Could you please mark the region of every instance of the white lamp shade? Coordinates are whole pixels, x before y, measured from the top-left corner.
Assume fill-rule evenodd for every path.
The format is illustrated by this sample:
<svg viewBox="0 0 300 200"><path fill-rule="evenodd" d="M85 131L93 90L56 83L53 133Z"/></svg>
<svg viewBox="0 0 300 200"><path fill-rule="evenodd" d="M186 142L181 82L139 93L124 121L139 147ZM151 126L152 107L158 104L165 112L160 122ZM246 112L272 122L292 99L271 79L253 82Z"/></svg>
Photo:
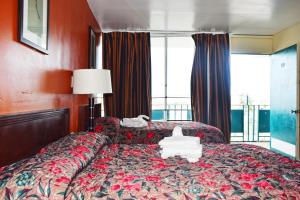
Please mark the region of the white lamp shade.
<svg viewBox="0 0 300 200"><path fill-rule="evenodd" d="M74 70L73 75L73 93L76 94L91 94L108 93L112 93L110 70L98 69L81 69L77 70Z"/></svg>

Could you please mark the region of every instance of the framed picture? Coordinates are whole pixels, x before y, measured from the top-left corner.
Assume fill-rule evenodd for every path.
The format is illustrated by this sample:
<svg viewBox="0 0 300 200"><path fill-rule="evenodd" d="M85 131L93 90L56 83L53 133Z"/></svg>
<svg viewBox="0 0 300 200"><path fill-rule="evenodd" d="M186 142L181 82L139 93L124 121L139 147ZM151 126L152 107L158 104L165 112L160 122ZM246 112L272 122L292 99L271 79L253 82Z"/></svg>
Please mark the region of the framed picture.
<svg viewBox="0 0 300 200"><path fill-rule="evenodd" d="M93 27L89 27L89 68L96 68L96 35L92 28Z"/></svg>
<svg viewBox="0 0 300 200"><path fill-rule="evenodd" d="M49 21L49 0L19 0L19 37L21 42L43 53L48 54L48 43Z"/></svg>

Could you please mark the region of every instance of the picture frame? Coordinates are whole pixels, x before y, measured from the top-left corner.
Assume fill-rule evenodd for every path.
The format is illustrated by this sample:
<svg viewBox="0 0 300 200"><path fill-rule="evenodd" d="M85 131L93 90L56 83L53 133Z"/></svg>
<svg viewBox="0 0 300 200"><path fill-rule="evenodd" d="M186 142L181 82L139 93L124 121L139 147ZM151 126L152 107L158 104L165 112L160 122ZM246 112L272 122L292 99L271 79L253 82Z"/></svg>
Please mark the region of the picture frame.
<svg viewBox="0 0 300 200"><path fill-rule="evenodd" d="M49 0L19 0L19 38L20 42L25 44L35 49L44 54L48 54L48 47L49 25Z"/></svg>
<svg viewBox="0 0 300 200"><path fill-rule="evenodd" d="M89 68L94 69L96 68L96 44L97 46L96 42L97 42L96 38L96 34L91 26L89 28L89 55L88 53L89 57Z"/></svg>

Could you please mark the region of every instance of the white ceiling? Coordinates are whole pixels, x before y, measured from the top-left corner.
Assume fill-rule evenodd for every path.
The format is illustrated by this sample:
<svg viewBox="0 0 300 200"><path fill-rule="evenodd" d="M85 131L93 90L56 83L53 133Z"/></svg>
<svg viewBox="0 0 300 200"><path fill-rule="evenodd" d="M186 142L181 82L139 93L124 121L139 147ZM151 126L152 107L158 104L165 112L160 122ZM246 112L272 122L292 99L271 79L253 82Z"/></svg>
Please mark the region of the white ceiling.
<svg viewBox="0 0 300 200"><path fill-rule="evenodd" d="M282 30L299 22L300 20L300 0L88 0L90 7L100 24L103 31L118 30L139 31L137 30L162 31L223 31L240 34L272 35Z"/></svg>

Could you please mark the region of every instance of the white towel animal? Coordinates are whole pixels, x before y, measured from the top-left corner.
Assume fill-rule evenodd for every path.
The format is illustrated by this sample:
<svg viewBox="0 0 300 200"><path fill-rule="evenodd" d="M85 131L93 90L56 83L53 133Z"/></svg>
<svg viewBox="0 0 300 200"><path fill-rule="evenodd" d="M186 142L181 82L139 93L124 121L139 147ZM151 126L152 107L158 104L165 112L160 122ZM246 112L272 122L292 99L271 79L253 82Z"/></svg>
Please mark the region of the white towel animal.
<svg viewBox="0 0 300 200"><path fill-rule="evenodd" d="M162 149L160 152L163 159L170 157L176 156L176 155L186 159L190 162L197 162L198 160L202 155L202 146L200 143L200 138L196 137L188 136L183 136L181 127L177 126L178 127L175 127L173 131L173 135L170 137L166 137L158 143Z"/></svg>
<svg viewBox="0 0 300 200"><path fill-rule="evenodd" d="M172 132L172 136L174 137L179 136L183 136L182 129L180 126L176 126L173 130Z"/></svg>
<svg viewBox="0 0 300 200"><path fill-rule="evenodd" d="M149 120L149 117L145 115L140 115L136 118L124 118L120 121L120 125L126 127L144 127L148 126L148 122L145 119Z"/></svg>

